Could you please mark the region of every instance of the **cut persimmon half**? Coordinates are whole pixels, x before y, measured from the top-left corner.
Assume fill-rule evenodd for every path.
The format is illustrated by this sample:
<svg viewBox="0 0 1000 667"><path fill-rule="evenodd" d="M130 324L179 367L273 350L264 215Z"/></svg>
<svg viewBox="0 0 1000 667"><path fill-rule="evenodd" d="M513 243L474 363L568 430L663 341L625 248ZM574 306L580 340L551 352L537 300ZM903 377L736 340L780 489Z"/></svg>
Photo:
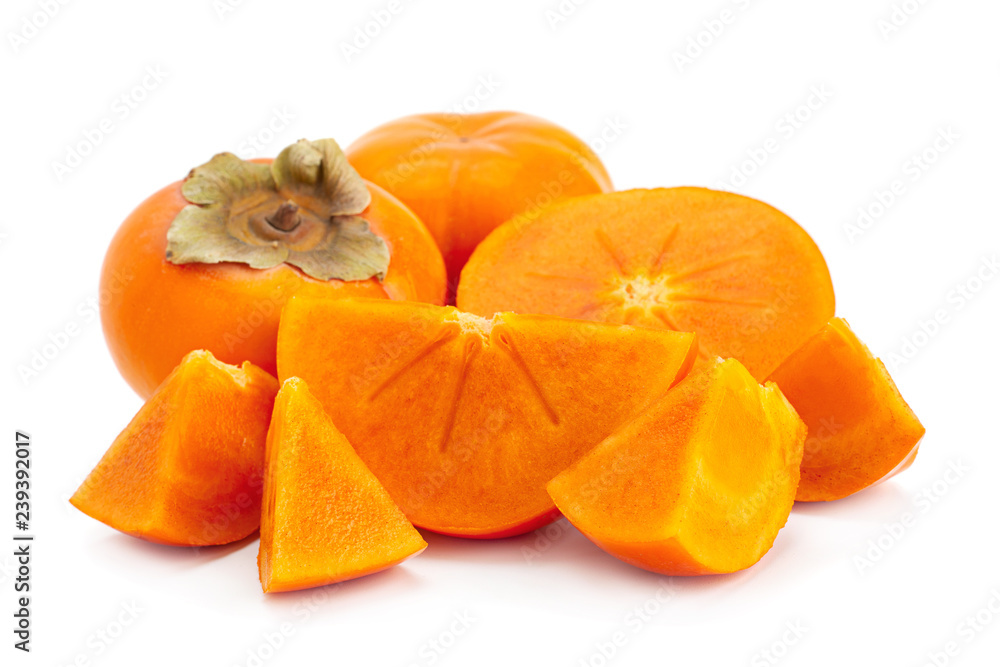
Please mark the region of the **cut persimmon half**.
<svg viewBox="0 0 1000 667"><path fill-rule="evenodd" d="M69 501L82 512L122 532L157 543L182 546L202 546L230 543L252 534L259 526L265 445L273 402L278 386L275 378L247 361L240 368L219 362L208 351L194 351L185 356L179 366L169 375L115 441Z"/></svg>
<svg viewBox="0 0 1000 667"><path fill-rule="evenodd" d="M724 357L738 358L756 378L762 379L834 315L834 293L826 262L810 236L790 218L769 205L744 196L701 188L636 190L579 197L545 208L534 220L516 219L499 226L479 245L462 272L457 297L458 308L487 318L496 312L536 313L697 332L701 361Z"/></svg>
<svg viewBox="0 0 1000 667"><path fill-rule="evenodd" d="M389 568L422 551L427 545L335 425L301 379L288 378L278 393L267 441L267 463L258 565L263 592L279 592L319 586L355 578Z"/></svg>
<svg viewBox="0 0 1000 667"><path fill-rule="evenodd" d="M808 426L809 436L806 443L797 498L801 501L819 501L840 499L885 480L906 469L914 460L925 429L900 393L884 365L857 337L844 319L834 318L790 356L768 378L777 384Z"/></svg>
<svg viewBox="0 0 1000 667"><path fill-rule="evenodd" d="M500 314L488 320L450 308L417 303L368 300L329 300L294 297L285 308L279 329L278 362L280 377L302 377L359 454L414 525L442 533L472 537L499 537L528 532L558 516L544 486L552 477L663 393L692 367L694 335L636 327L625 327L545 316Z"/></svg>
<svg viewBox="0 0 1000 667"><path fill-rule="evenodd" d="M788 517L794 501L806 428L775 384L760 385L736 360L718 360L702 365L647 411L603 441L584 457L554 478L546 488L559 509L579 530L609 554L641 568L669 575L696 575L728 573L751 567L769 550Z"/></svg>

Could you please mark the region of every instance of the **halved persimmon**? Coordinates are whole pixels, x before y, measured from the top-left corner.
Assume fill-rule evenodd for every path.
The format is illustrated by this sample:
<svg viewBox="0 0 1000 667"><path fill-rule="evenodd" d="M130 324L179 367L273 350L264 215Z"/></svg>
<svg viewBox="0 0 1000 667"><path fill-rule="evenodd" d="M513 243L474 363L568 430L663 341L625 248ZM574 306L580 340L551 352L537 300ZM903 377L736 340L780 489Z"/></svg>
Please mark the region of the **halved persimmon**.
<svg viewBox="0 0 1000 667"><path fill-rule="evenodd" d="M499 537L527 532L549 522L557 515L544 487L549 479L671 387L693 364L693 334L531 315L500 314L488 320L449 308L411 302L312 299L293 297L283 312L278 339L278 365L281 378L302 377L362 458L414 525L438 532L471 537Z"/></svg>
<svg viewBox="0 0 1000 667"><path fill-rule="evenodd" d="M744 196L701 188L686 187L619 192L580 197L550 206L532 221L513 220L499 227L479 245L463 271L457 297L458 308L487 318L496 312L538 313L697 332L702 361L720 356L738 358L755 377L762 379L834 315L834 293L825 260L808 234L785 214L761 202Z"/></svg>
<svg viewBox="0 0 1000 667"><path fill-rule="evenodd" d="M278 393L267 441L267 462L258 564L263 592L279 592L324 585L362 576L389 568L422 551L427 545L355 452L302 380L289 377Z"/></svg>
<svg viewBox="0 0 1000 667"><path fill-rule="evenodd" d="M791 355L768 378L778 385L808 426L809 432L802 463L801 480L796 499L802 501L819 501L843 498L891 477L909 467L913 461L925 430L898 390L883 363L872 355L842 318L834 318Z"/></svg>
<svg viewBox="0 0 1000 667"><path fill-rule="evenodd" d="M182 546L218 545L236 541L253 533L259 526L266 436L278 383L274 377L246 361L240 368L221 363L205 350L189 353L124 429L69 501L82 512L122 532L154 542Z"/></svg>
<svg viewBox="0 0 1000 667"><path fill-rule="evenodd" d="M639 567L669 575L699 575L735 572L753 565L770 549L780 529L785 525L794 501L806 428L775 384L760 386L736 360L718 360L702 365L641 416L614 433L548 484L548 490L559 509L578 529L609 554Z"/></svg>
<svg viewBox="0 0 1000 667"><path fill-rule="evenodd" d="M556 124L524 113L498 111L471 114L435 113L413 115L391 121L366 133L347 148L348 159L361 175L396 196L422 219L439 245L447 267L452 295L458 282L460 271L478 243L500 224L517 215L532 219L544 205L570 197L612 190L611 181L597 154L582 140Z"/></svg>
<svg viewBox="0 0 1000 667"><path fill-rule="evenodd" d="M380 188L359 178L332 139L294 143L273 160L244 161L227 152L192 170L185 180L167 186L139 205L117 230L105 257L100 283L102 327L112 356L124 379L145 399L189 350L206 349L225 362L240 363L247 360L275 374L275 343L281 308L293 293L306 292L329 298L352 296L445 302L446 278L442 258L426 228L404 205Z"/></svg>

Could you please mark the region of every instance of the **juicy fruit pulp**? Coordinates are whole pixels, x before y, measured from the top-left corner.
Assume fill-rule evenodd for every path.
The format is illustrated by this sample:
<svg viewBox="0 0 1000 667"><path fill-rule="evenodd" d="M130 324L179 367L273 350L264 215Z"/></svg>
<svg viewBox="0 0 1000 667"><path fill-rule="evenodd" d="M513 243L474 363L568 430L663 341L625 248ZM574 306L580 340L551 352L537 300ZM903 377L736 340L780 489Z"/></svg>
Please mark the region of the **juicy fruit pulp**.
<svg viewBox="0 0 1000 667"><path fill-rule="evenodd" d="M699 188L673 188L621 192L580 197L545 209L534 221L513 220L499 227L477 248L462 274L456 302L460 309L487 317L498 311L538 313L697 332L702 362L719 356L737 358L760 380L834 315L834 293L825 261L808 234L791 219L770 206L747 197Z"/></svg>
<svg viewBox="0 0 1000 667"><path fill-rule="evenodd" d="M789 516L794 500L806 428L774 384L761 387L738 362L716 360L692 373L653 407L603 441L586 456L549 482L548 490L560 511L582 532L608 553L645 569L670 575L695 575L733 572L753 565L767 552Z"/></svg>
<svg viewBox="0 0 1000 667"><path fill-rule="evenodd" d="M261 491L266 436L274 397L279 388L276 379L248 362L240 368L220 363L206 351L194 351L186 356L117 438L96 467L72 497L70 502L84 513L120 531L157 543L190 546L215 545L236 541L253 533L259 526Z"/></svg>
<svg viewBox="0 0 1000 667"><path fill-rule="evenodd" d="M544 489L548 480L674 384L692 365L694 335L541 316L502 314L488 321L450 308L413 303L365 300L314 300L295 297L283 312L278 339L278 361L280 377L298 376L306 380L321 403L410 520L419 527L454 535L492 537L524 533L552 520L556 512Z"/></svg>
<svg viewBox="0 0 1000 667"><path fill-rule="evenodd" d="M267 440L267 470L264 483L264 507L261 523L261 539L258 561L261 585L265 592L296 590L351 579L388 568L422 551L427 545L333 423L302 380L290 377L283 385L276 399L273 418Z"/></svg>
<svg viewBox="0 0 1000 667"><path fill-rule="evenodd" d="M884 366L855 335L844 319L834 318L787 359L768 378L777 383L809 428L797 497L801 502L839 499L868 487L907 468L915 458L919 442L926 431L899 392Z"/></svg>
<svg viewBox="0 0 1000 667"><path fill-rule="evenodd" d="M529 115L510 112L489 112L474 114L422 114L397 119L368 132L347 149L348 159L363 177L390 191L419 216L433 235L445 259L452 291L457 284L459 273L478 243L500 224L517 215L535 216L540 208L559 199L612 190L611 182L598 156L583 141L557 125Z"/></svg>

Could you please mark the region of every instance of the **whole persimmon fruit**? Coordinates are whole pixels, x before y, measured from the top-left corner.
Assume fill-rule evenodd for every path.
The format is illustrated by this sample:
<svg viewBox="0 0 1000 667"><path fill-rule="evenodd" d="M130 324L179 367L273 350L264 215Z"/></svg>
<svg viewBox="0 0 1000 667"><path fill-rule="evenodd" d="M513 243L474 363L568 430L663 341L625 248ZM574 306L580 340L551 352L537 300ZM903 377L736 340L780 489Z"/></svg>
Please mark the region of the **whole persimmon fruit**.
<svg viewBox="0 0 1000 667"><path fill-rule="evenodd" d="M414 211L428 227L443 254L452 291L456 289L460 271L479 242L501 223L518 216L534 217L539 210L550 203L574 196L611 191L612 183L598 156L579 138L558 125L530 115L506 111L471 114L433 113L408 116L380 125L353 142L346 151L349 160L362 176L386 189Z"/></svg>
<svg viewBox="0 0 1000 667"><path fill-rule="evenodd" d="M359 296L444 303L447 279L441 255L426 228L408 208L378 186L363 180L348 163L335 140L301 141L283 150L275 160L246 161L224 152L148 198L129 215L112 240L103 265L101 280L101 323L113 358L124 379L146 399L189 351L204 348L226 363L249 361L272 374L276 372L276 338L281 307L296 292L329 299Z"/></svg>

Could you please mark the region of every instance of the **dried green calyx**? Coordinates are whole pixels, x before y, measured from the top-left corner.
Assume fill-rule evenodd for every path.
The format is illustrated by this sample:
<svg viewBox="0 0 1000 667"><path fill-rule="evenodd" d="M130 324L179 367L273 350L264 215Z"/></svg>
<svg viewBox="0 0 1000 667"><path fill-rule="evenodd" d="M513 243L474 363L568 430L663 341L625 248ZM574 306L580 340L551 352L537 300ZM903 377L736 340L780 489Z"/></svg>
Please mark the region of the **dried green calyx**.
<svg viewBox="0 0 1000 667"><path fill-rule="evenodd" d="M298 267L308 276L321 280L365 280L375 276L382 281L389 266L390 254L385 240L371 231L368 222L359 216L372 200L364 180L348 163L340 147L331 138L315 141L302 140L284 149L270 165L247 162L230 153L220 153L205 164L192 170L181 189L189 204L173 220L167 234L166 259L174 264L240 262L260 270L286 263Z"/></svg>

